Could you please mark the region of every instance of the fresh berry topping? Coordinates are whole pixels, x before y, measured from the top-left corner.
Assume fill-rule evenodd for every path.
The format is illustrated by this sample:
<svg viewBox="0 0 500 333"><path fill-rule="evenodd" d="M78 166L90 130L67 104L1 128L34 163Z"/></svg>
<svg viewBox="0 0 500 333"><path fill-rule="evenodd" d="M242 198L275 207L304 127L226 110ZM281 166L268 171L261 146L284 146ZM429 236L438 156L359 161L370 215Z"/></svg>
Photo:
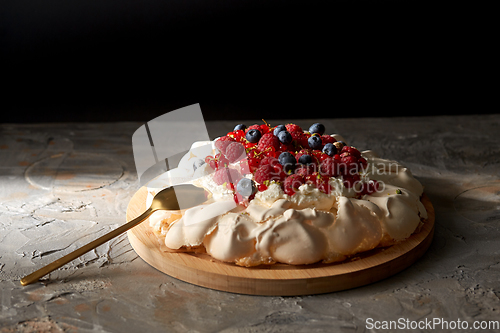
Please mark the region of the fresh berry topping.
<svg viewBox="0 0 500 333"><path fill-rule="evenodd" d="M269 126L266 122L266 124L263 124L259 126L259 128L262 134L265 134L269 132L270 130Z"/></svg>
<svg viewBox="0 0 500 333"><path fill-rule="evenodd" d="M209 155L205 157L205 162L214 170L218 169L217 168L217 162L215 158L213 156Z"/></svg>
<svg viewBox="0 0 500 333"><path fill-rule="evenodd" d="M355 175L344 175L343 178L343 182L345 187L347 188L351 188L355 186L355 184L359 182L360 180L360 176L357 174L353 174Z"/></svg>
<svg viewBox="0 0 500 333"><path fill-rule="evenodd" d="M225 154L224 154L227 159L230 163L233 163L241 160L245 158L246 154L245 149L241 143L237 142L233 142L226 146Z"/></svg>
<svg viewBox="0 0 500 333"><path fill-rule="evenodd" d="M308 144L311 149L318 149L318 150L322 148L322 144L321 137L317 135L312 135L312 136L308 138Z"/></svg>
<svg viewBox="0 0 500 333"><path fill-rule="evenodd" d="M346 172L350 171L351 170L356 170L358 165L358 161L356 157L352 155L350 155L342 156L343 155L347 153L342 153L341 156L341 161L345 168Z"/></svg>
<svg viewBox="0 0 500 333"><path fill-rule="evenodd" d="M220 168L214 173L213 178L215 183L219 185L227 184L226 185L237 183L242 177L238 170L234 169L226 168Z"/></svg>
<svg viewBox="0 0 500 333"><path fill-rule="evenodd" d="M261 137L262 136L260 131L256 129L251 129L247 131L246 135L246 139L251 143L258 143Z"/></svg>
<svg viewBox="0 0 500 333"><path fill-rule="evenodd" d="M291 134L287 131L286 130L284 131L279 132L278 137L279 141L284 144L289 144L292 142L293 138Z"/></svg>
<svg viewBox="0 0 500 333"><path fill-rule="evenodd" d="M365 169L367 167L367 163L368 164L366 159L362 157L360 157L359 159L358 157L358 162L363 169Z"/></svg>
<svg viewBox="0 0 500 333"><path fill-rule="evenodd" d="M361 193L366 194L371 194L379 190L380 185L379 184L377 181L378 180L370 180L364 184L363 192Z"/></svg>
<svg viewBox="0 0 500 333"><path fill-rule="evenodd" d="M306 165L298 165L296 169L295 170L295 174L298 174L303 176L304 177L313 173L316 172L316 165L314 164L310 164Z"/></svg>
<svg viewBox="0 0 500 333"><path fill-rule="evenodd" d="M316 178L316 186L320 191L324 193L329 194L331 190L331 185L330 187L329 181L330 177L329 176L321 175L319 174Z"/></svg>
<svg viewBox="0 0 500 333"><path fill-rule="evenodd" d="M322 152L329 156L334 156L337 152L337 148L332 144L334 143L326 143L323 148Z"/></svg>
<svg viewBox="0 0 500 333"><path fill-rule="evenodd" d="M269 182L274 180L276 181L280 180L281 176L280 176L279 172L277 172L274 167L268 164L267 164L261 166L255 171L254 178L257 183L261 184L265 184L266 180L267 181Z"/></svg>
<svg viewBox="0 0 500 333"><path fill-rule="evenodd" d="M321 136L323 144L332 143L333 143L337 140L332 136L328 135L323 135Z"/></svg>
<svg viewBox="0 0 500 333"><path fill-rule="evenodd" d="M295 124L288 124L285 126L287 131L291 133L295 132L302 133L303 131L301 127Z"/></svg>
<svg viewBox="0 0 500 333"><path fill-rule="evenodd" d="M284 182L283 186L284 188L284 192L289 195L292 196L304 182L304 177L298 174L293 174L289 176L288 176Z"/></svg>
<svg viewBox="0 0 500 333"><path fill-rule="evenodd" d="M244 197L249 197L257 191L257 188L254 182L250 179L246 178L242 178L237 184L236 189L238 193Z"/></svg>
<svg viewBox="0 0 500 333"><path fill-rule="evenodd" d="M325 131L325 126L323 124L319 123L316 123L311 126L310 125L309 131L311 134L316 133L318 133L321 137Z"/></svg>
<svg viewBox="0 0 500 333"><path fill-rule="evenodd" d="M246 125L242 124L237 124L239 125L236 125L233 131L242 130L244 131L246 129Z"/></svg>
<svg viewBox="0 0 500 333"><path fill-rule="evenodd" d="M288 131L284 130L280 132L279 132L277 136L280 142L287 145L293 142L293 136Z"/></svg>
<svg viewBox="0 0 500 333"><path fill-rule="evenodd" d="M358 158L362 155L361 154L356 148L348 146L344 146L341 151L341 153L346 153L346 152Z"/></svg>
<svg viewBox="0 0 500 333"><path fill-rule="evenodd" d="M228 136L224 136L217 139L214 144L215 146L220 152L225 153L226 147L231 143L236 141L232 138Z"/></svg>
<svg viewBox="0 0 500 333"><path fill-rule="evenodd" d="M261 160L257 158L252 157L247 159L248 163L249 172L254 173L257 168L259 167L260 163Z"/></svg>
<svg viewBox="0 0 500 333"><path fill-rule="evenodd" d="M337 141L333 143L337 149L339 153L343 148L345 146L347 145L342 141Z"/></svg>
<svg viewBox="0 0 500 333"><path fill-rule="evenodd" d="M320 168L320 172L322 175L326 175L330 177L334 176L338 176L340 172L340 167L338 161L331 157L327 157L321 164Z"/></svg>
<svg viewBox="0 0 500 333"><path fill-rule="evenodd" d="M295 158L291 153L287 152L282 152L279 156L279 162L283 167L285 172L288 173L292 173L295 168L296 163L296 159Z"/></svg>
<svg viewBox="0 0 500 333"><path fill-rule="evenodd" d="M227 134L227 136L228 136L234 139L235 141L240 142L246 142L245 137L245 131L243 130L234 130L234 131Z"/></svg>
<svg viewBox="0 0 500 333"><path fill-rule="evenodd" d="M298 161L298 163L305 165L313 163L313 159L312 159L311 155L305 154L299 157L297 161Z"/></svg>
<svg viewBox="0 0 500 333"><path fill-rule="evenodd" d="M297 140L298 145L303 148L309 148L309 145L308 140L311 135L308 133L301 133L296 140Z"/></svg>
<svg viewBox="0 0 500 333"><path fill-rule="evenodd" d="M270 165L273 167L280 164L279 159L275 157L271 156L266 156L260 161L260 165Z"/></svg>
<svg viewBox="0 0 500 333"><path fill-rule="evenodd" d="M287 151L291 152L295 150L295 148L293 144L293 142L289 144L285 144L281 143L280 146L279 150L283 152L286 151Z"/></svg>
<svg viewBox="0 0 500 333"><path fill-rule="evenodd" d="M273 132L274 135L277 136L278 136L278 134L282 131L286 130L286 127L283 125L279 125L277 126L276 126Z"/></svg>
<svg viewBox="0 0 500 333"><path fill-rule="evenodd" d="M260 151L264 151L269 148L271 147L275 150L273 151L278 151L280 147L280 142L278 138L271 133L267 133L261 136L258 144L258 148Z"/></svg>
<svg viewBox="0 0 500 333"><path fill-rule="evenodd" d="M216 153L215 159L217 163L217 168L221 168L226 167L228 166L229 162L225 156L221 153L217 154Z"/></svg>

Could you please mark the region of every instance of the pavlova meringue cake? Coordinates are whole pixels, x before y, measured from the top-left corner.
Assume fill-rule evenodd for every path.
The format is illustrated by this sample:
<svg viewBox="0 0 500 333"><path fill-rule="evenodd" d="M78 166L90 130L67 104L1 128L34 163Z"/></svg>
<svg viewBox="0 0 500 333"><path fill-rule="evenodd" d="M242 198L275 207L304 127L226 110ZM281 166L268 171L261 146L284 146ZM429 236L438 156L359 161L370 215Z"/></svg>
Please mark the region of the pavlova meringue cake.
<svg viewBox="0 0 500 333"><path fill-rule="evenodd" d="M191 150L181 160L177 168L161 175L148 184L148 195L146 204L150 205L154 195L163 188L181 183L191 183L206 190L209 198L204 204L182 211L157 211L149 219L149 223L160 239L169 249L183 251L205 251L215 259L247 267L265 264L283 263L295 265L338 262L356 254L376 248L389 246L405 240L420 228L427 218L427 212L420 200L424 189L406 167L397 162L380 158L370 151L361 152L345 143L341 135L325 135L325 127L317 122L306 131L294 124L273 126L266 124L248 126L238 124L232 132L211 142L195 142Z"/></svg>

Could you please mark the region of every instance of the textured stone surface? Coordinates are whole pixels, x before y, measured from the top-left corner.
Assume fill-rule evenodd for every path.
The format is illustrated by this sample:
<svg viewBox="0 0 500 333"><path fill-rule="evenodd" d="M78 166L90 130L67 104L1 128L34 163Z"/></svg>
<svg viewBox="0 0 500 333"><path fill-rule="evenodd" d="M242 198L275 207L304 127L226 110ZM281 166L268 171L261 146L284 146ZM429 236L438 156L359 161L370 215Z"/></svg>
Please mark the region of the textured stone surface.
<svg viewBox="0 0 500 333"><path fill-rule="evenodd" d="M24 287L18 282L21 277L79 247L123 223L128 202L138 186L132 152L131 136L140 123L86 124L0 125L0 332L35 331L66 332L289 332L365 332L367 318L380 321L404 319L419 321L441 318L448 321L468 321L470 332L474 321L500 321L500 137L500 115L452 117L331 119L322 121L329 132L342 134L348 143L360 149L372 149L382 157L398 160L409 167L423 185L436 210L436 229L433 243L427 253L411 267L392 277L368 286L330 294L299 297L264 297L233 294L206 289L179 281L153 269L136 255L123 235L54 272L37 283ZM208 123L211 138L222 135L234 127L234 122L222 121ZM305 127L319 120L305 120L296 122ZM91 162L88 174L83 161ZM258 121L247 121L248 126Z"/></svg>

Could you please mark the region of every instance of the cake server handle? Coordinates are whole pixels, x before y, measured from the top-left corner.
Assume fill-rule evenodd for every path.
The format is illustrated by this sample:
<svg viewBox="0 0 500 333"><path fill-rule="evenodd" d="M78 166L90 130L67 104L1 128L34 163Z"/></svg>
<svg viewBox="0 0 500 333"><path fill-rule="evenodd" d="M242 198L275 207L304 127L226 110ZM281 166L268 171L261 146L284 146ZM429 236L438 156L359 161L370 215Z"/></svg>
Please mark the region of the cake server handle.
<svg viewBox="0 0 500 333"><path fill-rule="evenodd" d="M150 216L156 209L150 207L144 212L142 214L121 226L89 243L62 257L24 277L20 281L21 285L25 286L37 281L42 277L57 269L99 246L116 237L139 224Z"/></svg>

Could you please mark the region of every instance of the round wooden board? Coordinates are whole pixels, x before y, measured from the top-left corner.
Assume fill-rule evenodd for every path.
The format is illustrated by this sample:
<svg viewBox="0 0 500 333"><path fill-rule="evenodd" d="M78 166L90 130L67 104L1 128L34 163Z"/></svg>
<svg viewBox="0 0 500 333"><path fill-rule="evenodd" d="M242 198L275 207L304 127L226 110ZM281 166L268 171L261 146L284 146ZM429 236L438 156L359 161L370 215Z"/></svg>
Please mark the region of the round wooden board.
<svg viewBox="0 0 500 333"><path fill-rule="evenodd" d="M325 293L343 290L370 284L393 275L408 267L424 254L430 245L433 237L435 216L433 207L429 199L423 194L422 201L427 210L429 217L419 233L413 235L405 241L396 245L386 248L373 250L344 262L331 264L318 264L294 266L285 264L265 265L249 268L215 260L206 254L165 251L165 247L161 249L159 240L150 227L147 220L127 232L129 240L133 248L140 257L153 267L175 278L200 286L218 290L243 294L284 296L305 295ZM147 190L142 187L132 198L127 209L127 220L134 218L146 210L146 203Z"/></svg>

